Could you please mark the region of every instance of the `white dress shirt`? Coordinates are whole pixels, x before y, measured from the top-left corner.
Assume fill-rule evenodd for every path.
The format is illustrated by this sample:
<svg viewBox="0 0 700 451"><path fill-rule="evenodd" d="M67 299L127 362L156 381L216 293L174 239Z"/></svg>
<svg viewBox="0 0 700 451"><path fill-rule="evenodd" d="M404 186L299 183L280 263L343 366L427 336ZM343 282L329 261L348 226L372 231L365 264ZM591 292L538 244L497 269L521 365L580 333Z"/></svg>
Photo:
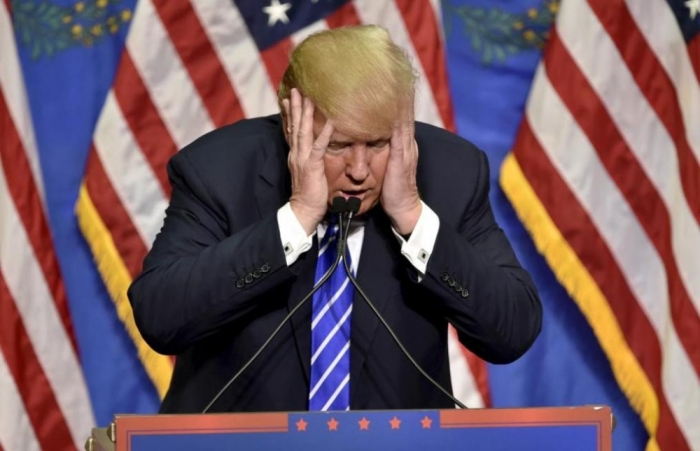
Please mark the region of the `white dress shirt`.
<svg viewBox="0 0 700 451"><path fill-rule="evenodd" d="M414 229L407 241L392 228L392 232L401 245L401 254L417 269L419 281L424 277L429 259L433 251L440 224L438 216L426 204L421 201L422 211ZM287 203L279 209L277 214L281 240L285 254L287 265L291 266L301 255L312 247L314 233L319 235L319 242L325 234L327 225L323 223L319 224L316 231L310 235L306 233L293 211L290 204ZM353 273L357 273L364 235L365 221L359 218L351 224L347 244L352 264Z"/></svg>

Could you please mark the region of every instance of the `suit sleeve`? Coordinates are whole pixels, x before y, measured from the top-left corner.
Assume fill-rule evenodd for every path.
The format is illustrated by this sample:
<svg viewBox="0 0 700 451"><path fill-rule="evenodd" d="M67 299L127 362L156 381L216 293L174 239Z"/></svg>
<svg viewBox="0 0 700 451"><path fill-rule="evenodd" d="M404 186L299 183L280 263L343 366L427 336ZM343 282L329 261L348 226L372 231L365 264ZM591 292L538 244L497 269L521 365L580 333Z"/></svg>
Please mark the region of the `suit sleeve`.
<svg viewBox="0 0 700 451"><path fill-rule="evenodd" d="M489 181L488 161L481 151L476 192L464 213L458 230L441 222L432 254L429 258L425 278L420 282L434 297L427 302L435 302L443 308L447 319L456 328L461 342L469 349L483 359L492 363L509 363L517 359L531 346L541 329L542 309L536 288L529 275L520 265L505 235L495 222L488 199Z"/></svg>
<svg viewBox="0 0 700 451"><path fill-rule="evenodd" d="M146 342L156 351L165 354L177 354L197 341L214 333L227 323L244 318L263 302L271 302L260 295L294 277L294 268L287 265L281 242L277 216L273 214L233 234L229 233L229 225L184 152L180 152L169 163L168 172L173 191L163 227L145 260L143 271L134 281L128 291L136 323Z"/></svg>

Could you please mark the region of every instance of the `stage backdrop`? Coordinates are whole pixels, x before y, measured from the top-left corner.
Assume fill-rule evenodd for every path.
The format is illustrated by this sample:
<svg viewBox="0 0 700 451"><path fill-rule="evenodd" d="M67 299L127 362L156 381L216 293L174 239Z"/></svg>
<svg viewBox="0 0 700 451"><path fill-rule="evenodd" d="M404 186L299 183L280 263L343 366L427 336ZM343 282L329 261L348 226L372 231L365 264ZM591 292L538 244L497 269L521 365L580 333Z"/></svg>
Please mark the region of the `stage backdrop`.
<svg viewBox="0 0 700 451"><path fill-rule="evenodd" d="M0 450L80 449L92 425L106 425L117 412L154 413L168 384L173 361L148 349L135 329L125 292L160 227L169 193L165 166L170 155L205 132L233 121L276 112L275 92L292 46L314 31L351 24L379 23L408 51L420 75L417 118L450 129L474 142L489 155L494 213L539 287L545 314L542 333L529 353L508 367L487 365L450 340L455 394L471 407L608 404L619 419L613 438L615 449L700 449L700 121L700 0L443 0L82 0L1 0L0 13Z"/></svg>

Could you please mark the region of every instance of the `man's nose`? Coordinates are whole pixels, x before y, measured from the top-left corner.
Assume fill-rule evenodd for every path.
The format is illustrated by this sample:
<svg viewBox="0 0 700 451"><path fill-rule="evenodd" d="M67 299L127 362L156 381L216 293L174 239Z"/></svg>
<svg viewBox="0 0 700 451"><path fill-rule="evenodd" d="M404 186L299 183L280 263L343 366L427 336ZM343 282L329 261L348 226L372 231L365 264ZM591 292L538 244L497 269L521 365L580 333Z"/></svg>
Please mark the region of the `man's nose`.
<svg viewBox="0 0 700 451"><path fill-rule="evenodd" d="M347 156L346 163L346 175L356 182L363 182L369 175L369 165L371 156L366 145L353 145Z"/></svg>

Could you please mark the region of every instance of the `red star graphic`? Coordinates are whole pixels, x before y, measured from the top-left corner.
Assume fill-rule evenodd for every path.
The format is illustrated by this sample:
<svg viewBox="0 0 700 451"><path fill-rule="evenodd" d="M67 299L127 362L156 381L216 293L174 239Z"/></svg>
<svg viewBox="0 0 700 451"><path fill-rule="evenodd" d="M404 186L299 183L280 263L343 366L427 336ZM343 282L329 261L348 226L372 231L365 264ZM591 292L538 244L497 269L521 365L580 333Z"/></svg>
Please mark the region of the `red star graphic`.
<svg viewBox="0 0 700 451"><path fill-rule="evenodd" d="M430 429L433 420L426 415L421 421L422 427L424 429Z"/></svg>
<svg viewBox="0 0 700 451"><path fill-rule="evenodd" d="M395 416L392 420L390 420L391 427L392 431L394 429L400 429L401 420L400 420Z"/></svg>
<svg viewBox="0 0 700 451"><path fill-rule="evenodd" d="M367 430L369 429L370 421L364 417L358 422L360 429L361 430Z"/></svg>
<svg viewBox="0 0 700 451"><path fill-rule="evenodd" d="M337 431L338 429L339 422L337 421L333 418L327 422L329 432L330 431Z"/></svg>
<svg viewBox="0 0 700 451"><path fill-rule="evenodd" d="M299 421L295 423L297 427L297 431L306 431L306 428L308 423L302 419L299 419Z"/></svg>

